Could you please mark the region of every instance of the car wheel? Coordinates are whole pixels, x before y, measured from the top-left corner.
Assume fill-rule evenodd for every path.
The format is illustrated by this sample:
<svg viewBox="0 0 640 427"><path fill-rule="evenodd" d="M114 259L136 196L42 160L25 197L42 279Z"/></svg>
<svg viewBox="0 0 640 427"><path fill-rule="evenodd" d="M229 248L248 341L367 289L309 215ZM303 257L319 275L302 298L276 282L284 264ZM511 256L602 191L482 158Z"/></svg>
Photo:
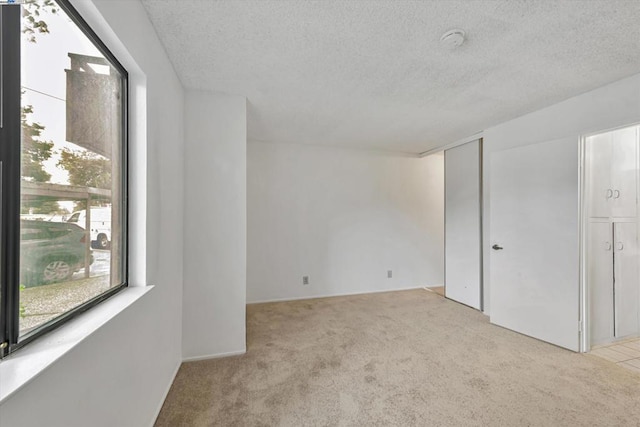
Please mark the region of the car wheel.
<svg viewBox="0 0 640 427"><path fill-rule="evenodd" d="M72 267L67 260L61 259L52 259L45 261L44 266L42 272L43 283L52 283L56 282L63 281L69 278L73 275L73 271Z"/></svg>
<svg viewBox="0 0 640 427"><path fill-rule="evenodd" d="M108 240L106 235L104 234L99 234L97 240L97 245L99 249L108 249L109 247L109 240Z"/></svg>

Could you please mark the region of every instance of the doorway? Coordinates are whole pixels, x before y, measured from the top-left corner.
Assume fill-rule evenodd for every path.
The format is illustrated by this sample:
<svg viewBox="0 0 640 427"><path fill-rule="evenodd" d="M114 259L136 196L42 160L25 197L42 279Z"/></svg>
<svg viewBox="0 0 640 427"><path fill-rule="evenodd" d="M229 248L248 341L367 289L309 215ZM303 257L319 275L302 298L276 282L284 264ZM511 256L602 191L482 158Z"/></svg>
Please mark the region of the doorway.
<svg viewBox="0 0 640 427"><path fill-rule="evenodd" d="M482 140L479 139L445 150L445 177L444 181L445 205L445 276L444 296L450 299L479 310L483 309L482 292Z"/></svg>

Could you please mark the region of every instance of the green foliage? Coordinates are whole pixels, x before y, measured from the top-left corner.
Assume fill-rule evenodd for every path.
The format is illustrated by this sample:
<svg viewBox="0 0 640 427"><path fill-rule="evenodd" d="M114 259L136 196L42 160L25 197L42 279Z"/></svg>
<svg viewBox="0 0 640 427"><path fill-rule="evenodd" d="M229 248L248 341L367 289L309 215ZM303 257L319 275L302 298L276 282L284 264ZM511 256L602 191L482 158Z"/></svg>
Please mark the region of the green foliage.
<svg viewBox="0 0 640 427"><path fill-rule="evenodd" d="M21 174L23 179L33 182L48 182L52 176L44 170L43 162L52 156L53 142L43 141L40 136L45 127L38 123L28 121L28 115L33 113L33 108L30 104L22 108L21 114L22 136L22 151ZM23 3L22 10L23 22L22 31L27 41L36 44L36 34L49 34L48 24L41 18L41 14L47 13L56 14L59 10L54 0L28 0ZM22 204L22 213L58 213L61 209L59 205L55 200L31 200L28 205Z"/></svg>
<svg viewBox="0 0 640 427"><path fill-rule="evenodd" d="M48 182L51 177L49 173L44 170L43 162L51 157L54 143L51 141L45 141L41 139L41 134L45 127L37 122L29 122L28 116L33 113L33 108L30 104L22 107L21 115L22 139L21 137L22 149L22 155L21 174L23 179L34 182Z"/></svg>
<svg viewBox="0 0 640 427"><path fill-rule="evenodd" d="M22 31L28 42L36 43L36 34L48 34L49 30L48 25L45 21L41 19L41 15L44 11L55 15L59 10L56 4L53 0L29 0L23 3L22 11L24 22Z"/></svg>
<svg viewBox="0 0 640 427"><path fill-rule="evenodd" d="M54 144L52 141L42 140L41 135L46 128L39 123L29 121L29 115L33 113L33 106L27 105L21 109L21 142L22 146L21 161L21 175L23 180L33 182L48 182L52 176L44 169L43 162L52 157ZM21 208L21 213L47 214L54 213L64 213L65 209L61 208L57 201L42 198L44 199L23 201Z"/></svg>
<svg viewBox="0 0 640 427"><path fill-rule="evenodd" d="M20 299L19 306L19 316L22 318L26 317L26 309L23 304L21 300ZM21 291L27 288L26 287L26 286L22 284L19 285L19 290Z"/></svg>
<svg viewBox="0 0 640 427"><path fill-rule="evenodd" d="M79 186L106 189L111 189L111 164L110 160L97 154L87 151L72 150L65 148L60 152L61 156L58 166L62 167L68 171L70 184Z"/></svg>
<svg viewBox="0 0 640 427"><path fill-rule="evenodd" d="M36 199L23 200L21 204L21 214L67 214L70 212L63 207L60 206L57 201L45 198L34 198Z"/></svg>

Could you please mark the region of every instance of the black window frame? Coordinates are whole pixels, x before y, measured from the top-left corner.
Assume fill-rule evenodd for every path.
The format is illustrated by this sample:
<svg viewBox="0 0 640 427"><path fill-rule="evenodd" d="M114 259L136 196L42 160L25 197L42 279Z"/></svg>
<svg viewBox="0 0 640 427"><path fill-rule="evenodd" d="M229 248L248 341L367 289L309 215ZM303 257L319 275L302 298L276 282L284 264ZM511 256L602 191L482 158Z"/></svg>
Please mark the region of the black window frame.
<svg viewBox="0 0 640 427"><path fill-rule="evenodd" d="M0 5L0 213L0 359L6 356L99 304L127 287L129 274L128 251L128 121L128 105L129 77L127 71L68 0L53 0L80 29L120 74L121 78L121 186L120 190L122 243L120 253L123 277L120 284L49 321L44 323L21 337L19 333L19 304L20 234L21 132L20 112L21 108L21 52L22 6L18 3Z"/></svg>

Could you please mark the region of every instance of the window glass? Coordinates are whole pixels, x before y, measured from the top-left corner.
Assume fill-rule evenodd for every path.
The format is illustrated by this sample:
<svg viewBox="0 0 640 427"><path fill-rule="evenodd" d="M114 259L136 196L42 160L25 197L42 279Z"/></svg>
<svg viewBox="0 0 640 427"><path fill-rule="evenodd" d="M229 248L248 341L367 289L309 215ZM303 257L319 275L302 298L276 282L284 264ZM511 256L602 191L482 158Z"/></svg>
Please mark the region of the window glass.
<svg viewBox="0 0 640 427"><path fill-rule="evenodd" d="M20 336L27 334L59 316L123 283L125 278L123 228L124 221L123 190L123 76L58 4L49 0L40 0L23 4L21 52L21 188L20 222L21 230L20 253Z"/></svg>

